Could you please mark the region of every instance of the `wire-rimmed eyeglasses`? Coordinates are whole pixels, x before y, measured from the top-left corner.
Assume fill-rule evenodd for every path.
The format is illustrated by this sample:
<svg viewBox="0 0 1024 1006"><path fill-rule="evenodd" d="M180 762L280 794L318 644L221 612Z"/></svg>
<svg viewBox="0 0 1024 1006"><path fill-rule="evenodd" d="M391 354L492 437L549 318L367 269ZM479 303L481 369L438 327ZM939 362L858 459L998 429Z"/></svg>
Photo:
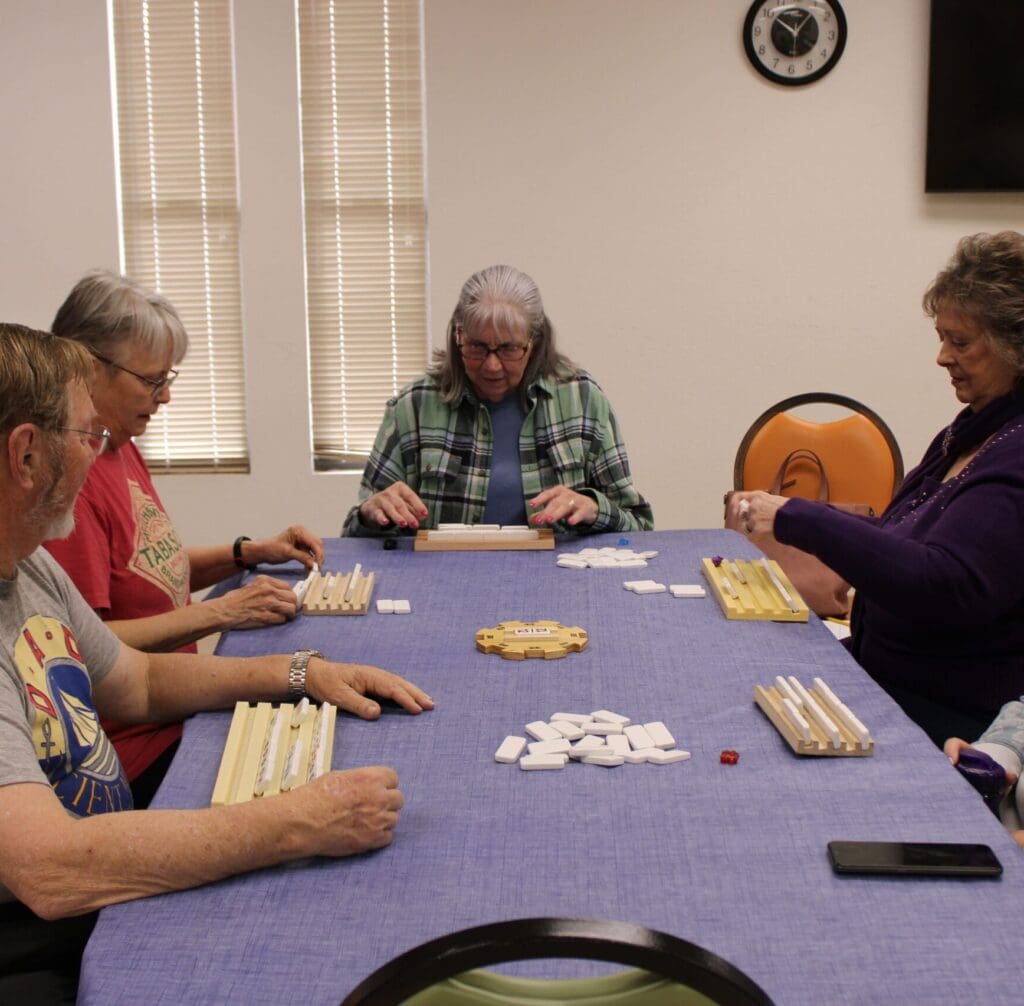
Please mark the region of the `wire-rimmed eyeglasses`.
<svg viewBox="0 0 1024 1006"><path fill-rule="evenodd" d="M179 372L173 369L169 369L165 377L158 379L149 378L123 366L90 349L91 356L115 368L131 375L149 387L154 401L163 390L171 385L177 377Z"/></svg>
<svg viewBox="0 0 1024 1006"><path fill-rule="evenodd" d="M459 340L460 352L464 358L477 362L485 361L493 352L502 362L518 362L524 358L530 347L530 343L502 343L493 347L484 342L477 340Z"/></svg>
<svg viewBox="0 0 1024 1006"><path fill-rule="evenodd" d="M107 428L102 426L97 429L89 430L79 428L67 427L59 427L60 430L66 432L74 432L82 435L85 440L95 453L98 456L104 453L109 446L109 442L111 434Z"/></svg>

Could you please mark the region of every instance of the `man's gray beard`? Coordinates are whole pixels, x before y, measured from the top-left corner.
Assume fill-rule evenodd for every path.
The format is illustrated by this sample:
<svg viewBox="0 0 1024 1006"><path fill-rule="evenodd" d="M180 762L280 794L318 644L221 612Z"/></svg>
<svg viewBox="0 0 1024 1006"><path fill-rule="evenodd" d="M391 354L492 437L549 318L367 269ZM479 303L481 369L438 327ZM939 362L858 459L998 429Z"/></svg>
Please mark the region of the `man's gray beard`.
<svg viewBox="0 0 1024 1006"><path fill-rule="evenodd" d="M75 529L75 517L74 506L72 505L60 515L52 518L45 529L44 540L61 539L69 537Z"/></svg>
<svg viewBox="0 0 1024 1006"><path fill-rule="evenodd" d="M38 501L30 510L25 517L30 526L39 526L39 533L42 541L67 538L73 531L75 526L74 500L68 501L64 494L57 494L55 490L59 477L45 498ZM58 511L54 512L59 507Z"/></svg>

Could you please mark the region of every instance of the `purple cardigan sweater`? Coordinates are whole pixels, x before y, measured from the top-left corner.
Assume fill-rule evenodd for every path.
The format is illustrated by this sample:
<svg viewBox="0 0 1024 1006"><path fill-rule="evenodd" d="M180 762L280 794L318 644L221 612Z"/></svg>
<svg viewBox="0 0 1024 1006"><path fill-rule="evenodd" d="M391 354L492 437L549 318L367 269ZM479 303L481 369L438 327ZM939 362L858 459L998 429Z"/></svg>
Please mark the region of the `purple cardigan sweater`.
<svg viewBox="0 0 1024 1006"><path fill-rule="evenodd" d="M851 653L883 687L890 684L956 710L993 716L1002 704L1024 693L1024 392L1016 392L974 414L965 409L947 431L940 432L880 518L860 517L795 498L777 511L774 534L781 541L815 554L856 587ZM947 482L940 481L957 456L991 436L963 472Z"/></svg>

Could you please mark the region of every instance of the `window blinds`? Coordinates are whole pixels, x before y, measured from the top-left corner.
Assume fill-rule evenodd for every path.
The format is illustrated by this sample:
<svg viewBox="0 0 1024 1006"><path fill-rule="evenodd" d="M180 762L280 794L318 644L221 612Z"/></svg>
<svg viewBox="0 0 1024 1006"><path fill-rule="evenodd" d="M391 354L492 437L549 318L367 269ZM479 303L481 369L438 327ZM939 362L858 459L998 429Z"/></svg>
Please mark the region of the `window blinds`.
<svg viewBox="0 0 1024 1006"><path fill-rule="evenodd" d="M172 391L172 403L157 414L139 445L151 468L168 471L248 471L239 264L239 209L236 162L231 4L223 0L110 0L123 272L167 297L179 312L190 337L190 348Z"/></svg>
<svg viewBox="0 0 1024 1006"><path fill-rule="evenodd" d="M427 351L425 275L426 270L423 165L421 11L419 0L298 0L298 14L307 299L315 468L325 469L361 466L373 442L387 400L425 368Z"/></svg>

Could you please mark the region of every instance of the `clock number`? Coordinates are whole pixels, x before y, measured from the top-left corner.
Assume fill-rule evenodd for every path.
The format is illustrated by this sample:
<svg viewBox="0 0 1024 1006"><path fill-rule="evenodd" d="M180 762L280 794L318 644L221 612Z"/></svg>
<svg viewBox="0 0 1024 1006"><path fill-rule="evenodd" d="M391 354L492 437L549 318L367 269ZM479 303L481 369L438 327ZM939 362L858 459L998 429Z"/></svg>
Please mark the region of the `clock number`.
<svg viewBox="0 0 1024 1006"><path fill-rule="evenodd" d="M754 30L753 28L753 33L755 37L759 37L762 33L762 29L761 29L760 25L755 25Z"/></svg>
<svg viewBox="0 0 1024 1006"><path fill-rule="evenodd" d="M805 69L808 71L812 71L814 68L814 64L812 59L808 59L805 64Z"/></svg>
<svg viewBox="0 0 1024 1006"><path fill-rule="evenodd" d="M787 72L792 76L795 72L795 65L792 63L788 64L788 68Z"/></svg>
<svg viewBox="0 0 1024 1006"><path fill-rule="evenodd" d="M822 49L819 54L822 59L823 60L827 59L828 54L828 50L826 49Z"/></svg>
<svg viewBox="0 0 1024 1006"><path fill-rule="evenodd" d="M829 41L834 41L835 37L835 30L833 29L828 33L827 37Z"/></svg>
<svg viewBox="0 0 1024 1006"><path fill-rule="evenodd" d="M766 52L766 48L764 44L763 43L760 47L759 45L758 51L759 55L764 56Z"/></svg>

